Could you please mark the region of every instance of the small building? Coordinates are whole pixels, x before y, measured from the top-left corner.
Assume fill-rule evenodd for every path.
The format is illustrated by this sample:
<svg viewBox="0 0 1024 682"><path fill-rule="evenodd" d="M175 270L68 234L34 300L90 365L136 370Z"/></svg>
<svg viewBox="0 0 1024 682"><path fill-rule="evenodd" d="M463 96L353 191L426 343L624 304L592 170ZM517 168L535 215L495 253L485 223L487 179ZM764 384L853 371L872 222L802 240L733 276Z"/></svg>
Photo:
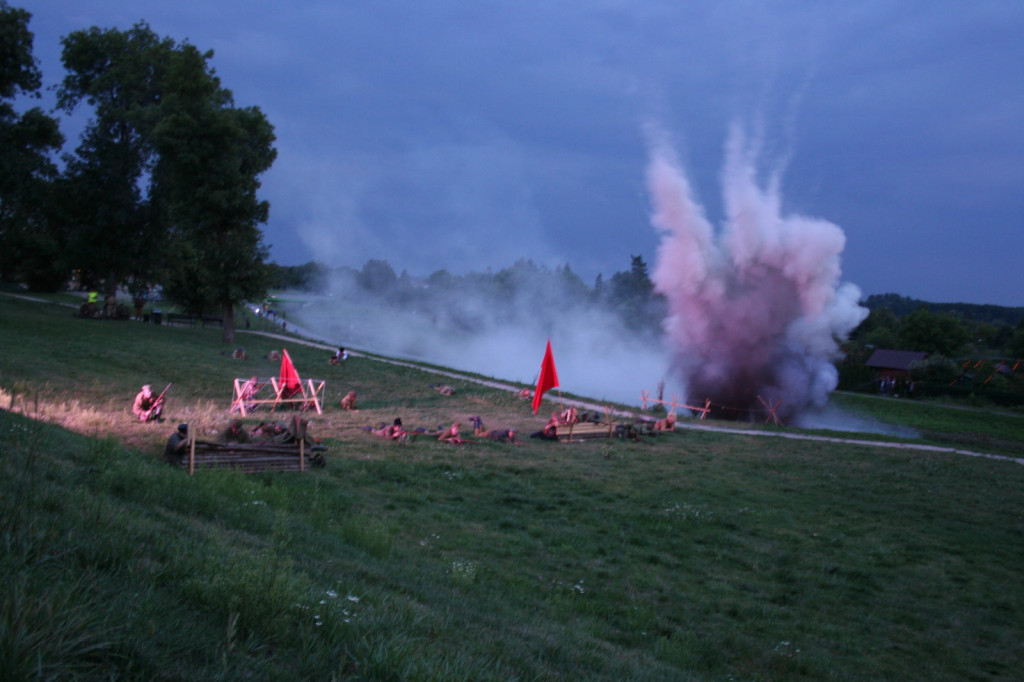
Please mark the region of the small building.
<svg viewBox="0 0 1024 682"><path fill-rule="evenodd" d="M926 352L880 349L876 349L867 361L866 366L876 371L880 378L884 380L895 380L900 379L909 380L911 369L928 358Z"/></svg>

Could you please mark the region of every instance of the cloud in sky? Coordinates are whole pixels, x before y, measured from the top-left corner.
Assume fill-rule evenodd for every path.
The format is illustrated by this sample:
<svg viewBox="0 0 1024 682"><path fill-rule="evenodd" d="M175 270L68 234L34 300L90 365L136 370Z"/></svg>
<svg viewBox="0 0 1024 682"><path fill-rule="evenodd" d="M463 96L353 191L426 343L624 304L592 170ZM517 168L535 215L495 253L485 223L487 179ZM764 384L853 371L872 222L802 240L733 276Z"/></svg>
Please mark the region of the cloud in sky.
<svg viewBox="0 0 1024 682"><path fill-rule="evenodd" d="M654 117L670 130L695 190L716 226L724 219L718 196L722 139L736 118L759 123L767 157L783 162L786 210L832 221L847 233L843 275L867 293L895 292L929 300L1024 305L1024 269L1019 266L1024 218L1024 97L1019 66L1024 62L1024 4L996 1L805 3L626 1L471 3L439 0L348 3L329 0L286 2L111 0L14 0L33 14L36 49L47 85L61 80L60 37L93 26L124 28L144 19L158 34L216 51L212 63L240 106L260 106L277 130L279 159L264 179L263 195L273 204L266 234L276 262L359 266L374 257L414 274L505 267L522 256L549 265L567 263L586 279L628 269L631 253L654 261L658 239L649 227L650 201L644 189L646 154L642 122ZM77 135L71 120L64 131Z"/></svg>

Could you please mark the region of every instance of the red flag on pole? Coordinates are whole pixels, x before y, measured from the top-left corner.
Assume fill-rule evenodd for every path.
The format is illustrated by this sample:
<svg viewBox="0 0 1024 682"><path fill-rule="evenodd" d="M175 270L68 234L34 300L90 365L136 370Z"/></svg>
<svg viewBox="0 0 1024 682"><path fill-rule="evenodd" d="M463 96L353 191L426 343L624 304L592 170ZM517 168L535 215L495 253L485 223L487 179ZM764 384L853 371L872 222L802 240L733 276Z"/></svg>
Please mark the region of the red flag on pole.
<svg viewBox="0 0 1024 682"><path fill-rule="evenodd" d="M533 412L536 415L540 405L543 393L552 388L559 386L559 382L551 348L550 338L548 339L546 350L542 363L537 385L532 404Z"/></svg>
<svg viewBox="0 0 1024 682"><path fill-rule="evenodd" d="M281 388L282 397L289 397L297 393L301 392L301 381L297 371L294 366L286 349L282 349L282 356L278 383Z"/></svg>

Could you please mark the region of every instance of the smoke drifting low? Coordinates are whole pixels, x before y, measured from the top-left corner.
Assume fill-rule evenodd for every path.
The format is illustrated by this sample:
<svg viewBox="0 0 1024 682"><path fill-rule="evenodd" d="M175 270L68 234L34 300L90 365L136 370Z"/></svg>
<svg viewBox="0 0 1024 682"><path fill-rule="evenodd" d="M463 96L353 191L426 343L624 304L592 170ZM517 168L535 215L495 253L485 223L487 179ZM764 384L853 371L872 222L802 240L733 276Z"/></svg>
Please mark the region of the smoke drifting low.
<svg viewBox="0 0 1024 682"><path fill-rule="evenodd" d="M841 228L825 220L782 213L778 172L761 187L757 175L757 146L749 142L740 127L734 126L727 141L722 182L725 217L720 230L715 230L694 196L689 182L671 147L661 139L652 141L647 181L654 207L652 223L663 235L652 277L656 288L670 302L665 331L672 355L672 368L692 405L711 399L715 416L741 418L772 408L780 419L795 416L807 407L823 407L838 378L834 363L839 355L839 342L864 319L868 311L857 304L861 294L855 285L840 282L840 256L846 241Z"/></svg>
<svg viewBox="0 0 1024 682"><path fill-rule="evenodd" d="M504 285L499 292L492 289L495 277L452 276L452 283L420 281L400 295L368 292L349 274L337 273L330 283L331 296L322 297L288 316L318 337L356 349L435 364L527 386L536 382L547 339L551 338L562 391L597 400L638 405L642 390L655 390L669 362L659 341L625 331L621 320L611 312L593 304L586 293L554 273L539 268L520 277L498 278Z"/></svg>

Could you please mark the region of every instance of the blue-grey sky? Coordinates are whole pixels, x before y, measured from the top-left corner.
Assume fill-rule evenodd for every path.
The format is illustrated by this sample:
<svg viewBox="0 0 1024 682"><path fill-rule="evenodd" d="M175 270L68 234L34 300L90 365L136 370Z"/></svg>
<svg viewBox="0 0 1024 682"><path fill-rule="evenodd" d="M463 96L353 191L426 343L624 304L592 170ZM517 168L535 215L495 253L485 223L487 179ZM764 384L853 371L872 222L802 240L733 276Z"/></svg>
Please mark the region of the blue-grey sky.
<svg viewBox="0 0 1024 682"><path fill-rule="evenodd" d="M8 0L31 12L36 54L47 86L61 81L60 37L91 26L125 29L144 19L157 34L215 51L211 63L239 106L259 106L276 129L278 160L264 178L262 196L272 203L266 238L275 262L360 266L370 259L386 259L398 270L421 276L443 268L456 273L504 268L522 257L552 267L567 263L589 283L629 267L631 254L653 263L659 238L650 221L652 208L644 177L649 153L645 129L652 124L672 135L682 163L713 223L722 222L720 178L728 129L737 121L761 136L764 172L782 169L783 210L833 221L847 234L842 276L867 294L893 292L930 301L1024 305L1024 3L1017 0L866 0L855 2L727 0L700 2L669 0L376 0L372 3L335 0ZM73 147L81 126L65 118L62 126Z"/></svg>

